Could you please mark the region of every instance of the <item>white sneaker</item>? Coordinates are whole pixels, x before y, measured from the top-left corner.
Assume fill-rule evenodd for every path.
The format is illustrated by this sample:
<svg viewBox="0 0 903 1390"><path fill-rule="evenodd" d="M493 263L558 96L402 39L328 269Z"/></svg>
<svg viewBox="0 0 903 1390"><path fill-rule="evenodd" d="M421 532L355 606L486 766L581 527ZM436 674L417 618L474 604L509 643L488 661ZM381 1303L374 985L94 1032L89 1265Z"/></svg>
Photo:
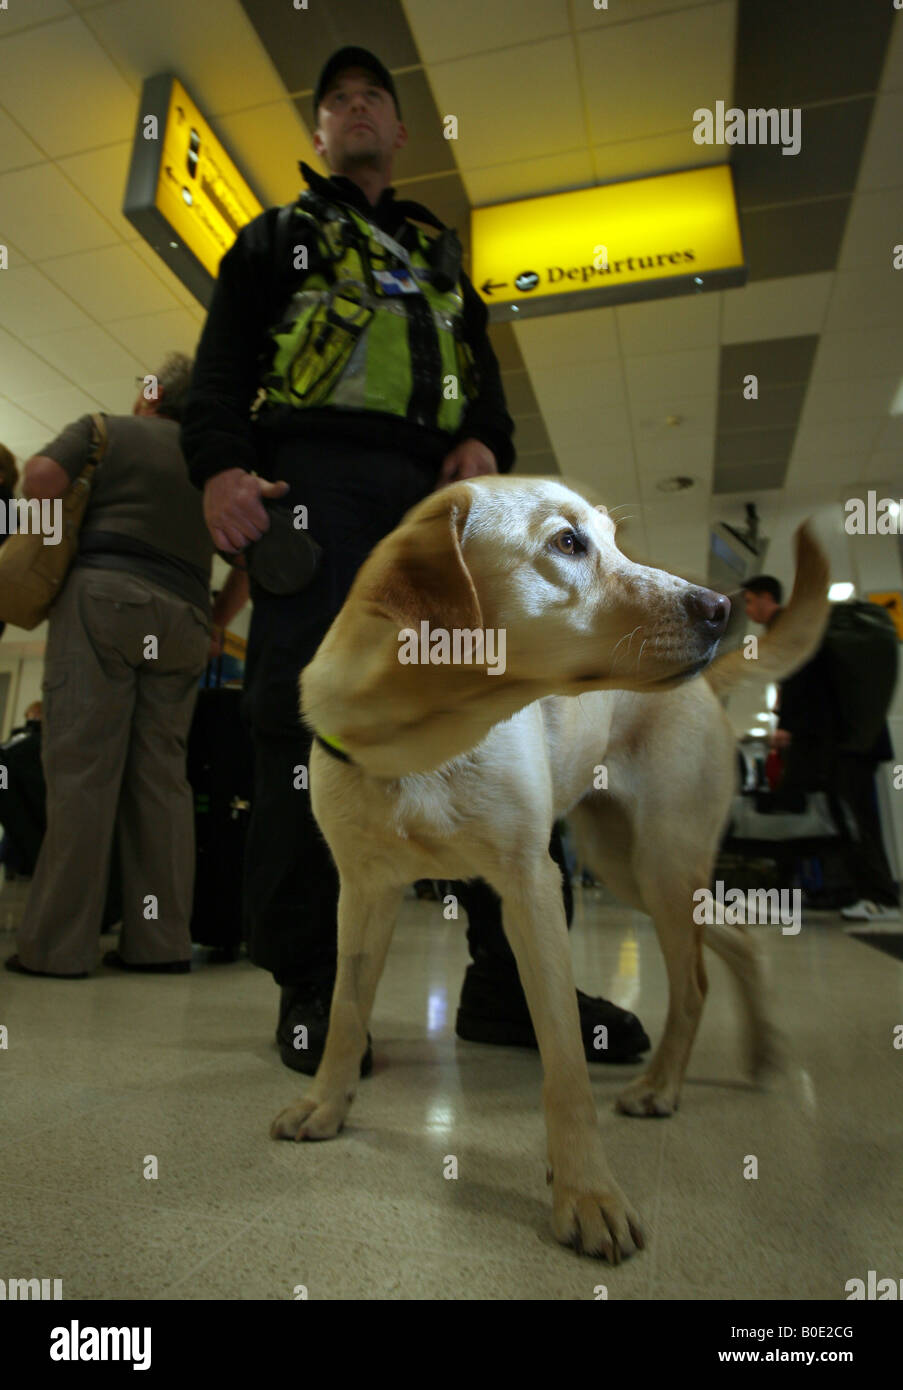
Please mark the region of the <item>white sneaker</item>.
<svg viewBox="0 0 903 1390"><path fill-rule="evenodd" d="M844 919L851 921L864 921L871 922L896 921L900 920L901 915L898 907L881 905L869 900L861 900L855 904L841 910L841 914Z"/></svg>

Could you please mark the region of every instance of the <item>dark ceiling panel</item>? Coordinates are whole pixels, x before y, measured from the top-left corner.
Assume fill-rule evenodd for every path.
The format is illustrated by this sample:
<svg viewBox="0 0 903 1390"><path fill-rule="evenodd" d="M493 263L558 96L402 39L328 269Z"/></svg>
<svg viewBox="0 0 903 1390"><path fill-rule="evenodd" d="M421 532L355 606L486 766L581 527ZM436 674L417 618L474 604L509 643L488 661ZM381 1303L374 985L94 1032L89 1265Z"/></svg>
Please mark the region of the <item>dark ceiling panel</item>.
<svg viewBox="0 0 903 1390"><path fill-rule="evenodd" d="M717 428L718 434L767 429L796 428L805 395L808 388L807 383L784 386L763 386L760 381L758 399L747 399L741 390L722 393L719 398Z"/></svg>
<svg viewBox="0 0 903 1390"><path fill-rule="evenodd" d="M772 461L763 460L740 466L736 468L719 470L713 482L713 494L738 493L753 493L766 490L778 490L783 488L787 464L785 459Z"/></svg>
<svg viewBox="0 0 903 1390"><path fill-rule="evenodd" d="M754 430L721 435L716 439L715 469L717 473L722 466L729 469L733 466L759 460L774 461L780 459L788 460L796 432L795 427L790 429L766 430Z"/></svg>
<svg viewBox="0 0 903 1390"><path fill-rule="evenodd" d="M801 383L808 381L818 344L818 336L813 334L727 345L722 348L720 362L722 391L730 391L734 385L740 387L745 376L755 374L758 379L760 394L763 385Z"/></svg>
<svg viewBox="0 0 903 1390"><path fill-rule="evenodd" d="M734 104L741 108L796 107L877 91L894 15L892 0L739 0L737 34L737 63L734 87Z"/></svg>
<svg viewBox="0 0 903 1390"><path fill-rule="evenodd" d="M400 0L380 0L377 6L370 0L342 0L338 3L319 3L307 10L295 10L289 0L277 4L270 0L239 0L289 92L293 94L313 91L321 69L330 55L339 48L352 44L366 48L375 54L393 74L398 68L420 66L421 61ZM399 86L399 98L406 117L404 98Z"/></svg>
<svg viewBox="0 0 903 1390"><path fill-rule="evenodd" d="M800 149L796 155L784 155L780 147L773 145L739 145L733 148L732 160L739 208L743 209L853 192L874 104L872 97L802 111L799 118Z"/></svg>
<svg viewBox="0 0 903 1390"><path fill-rule="evenodd" d="M542 416L538 413L519 415L517 421L516 441L518 454L533 454L552 450L552 445Z"/></svg>
<svg viewBox="0 0 903 1390"><path fill-rule="evenodd" d="M744 248L746 252L750 283L759 280L832 271L836 268L851 198L843 197L744 212L741 219Z"/></svg>
<svg viewBox="0 0 903 1390"><path fill-rule="evenodd" d="M518 454L518 460L516 466L516 472L522 475L534 476L545 475L560 476L560 471L555 454L550 451L524 455ZM515 443L519 444L519 435L515 434Z"/></svg>

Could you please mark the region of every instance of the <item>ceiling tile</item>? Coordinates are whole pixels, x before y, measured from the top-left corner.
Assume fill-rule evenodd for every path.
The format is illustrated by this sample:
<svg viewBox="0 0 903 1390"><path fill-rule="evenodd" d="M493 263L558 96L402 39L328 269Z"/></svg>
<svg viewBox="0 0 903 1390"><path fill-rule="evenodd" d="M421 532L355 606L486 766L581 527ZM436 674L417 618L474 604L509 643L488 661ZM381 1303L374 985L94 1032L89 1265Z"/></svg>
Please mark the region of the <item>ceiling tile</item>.
<svg viewBox="0 0 903 1390"><path fill-rule="evenodd" d="M78 16L12 36L0 43L0 84L5 108L51 158L106 144L131 129L135 121L137 93L129 87L109 55ZM65 94L65 100L48 101L48 91ZM136 11L147 8L136 3Z"/></svg>
<svg viewBox="0 0 903 1390"><path fill-rule="evenodd" d="M637 445L643 440L664 434L676 428L685 437L708 437L714 433L717 410L717 395L714 389L709 397L700 396L684 397L676 395L655 401L645 401L633 406L631 413ZM679 423L675 426L668 426L667 421L668 417L677 418Z"/></svg>
<svg viewBox="0 0 903 1390"><path fill-rule="evenodd" d="M716 439L715 471L716 479L723 470L730 470L740 465L760 461L770 463L788 459L796 431L795 426L789 429L750 429L746 431L722 434Z"/></svg>
<svg viewBox="0 0 903 1390"><path fill-rule="evenodd" d="M883 91L898 90L903 89L903 12L897 10L895 14L884 68L882 73L881 86Z"/></svg>
<svg viewBox="0 0 903 1390"><path fill-rule="evenodd" d="M561 474L565 484L582 494L594 505L605 505L619 520L626 516L639 517L641 510L640 494L634 472L631 467L624 467L624 460L618 451L599 449L590 451L566 451L559 455Z"/></svg>
<svg viewBox="0 0 903 1390"><path fill-rule="evenodd" d="M553 451L546 451L522 456L518 455L514 470L518 475L533 476L559 475L559 471L557 459Z"/></svg>
<svg viewBox="0 0 903 1390"><path fill-rule="evenodd" d="M718 433L755 429L796 428L807 388L805 383L784 386L770 386L760 387L758 399L746 399L742 391L722 392L719 398Z"/></svg>
<svg viewBox="0 0 903 1390"><path fill-rule="evenodd" d="M721 356L720 385L722 391L742 390L745 376L756 375L760 397L767 386L806 383L809 379L818 341L817 335L810 335L754 341L728 345L722 348Z"/></svg>
<svg viewBox="0 0 903 1390"><path fill-rule="evenodd" d="M505 49L568 33L570 26L568 0L519 0L515 17L507 6L487 4L485 0L456 0L453 23L449 23L449 14L433 0L405 0L405 12L420 55L425 63L437 63L492 50Z"/></svg>
<svg viewBox="0 0 903 1390"><path fill-rule="evenodd" d="M578 47L590 127L589 138L593 145L693 129L692 113L699 106L710 106L731 90L734 61L735 4L720 3L651 18L642 23L599 27L578 33Z"/></svg>
<svg viewBox="0 0 903 1390"><path fill-rule="evenodd" d="M205 117L214 121L221 114L283 98L286 93L271 60L241 6L219 0L156 0L149 6L142 0L118 0L86 14L83 19L137 95L146 77L174 70ZM288 14L294 18L297 42L304 44L303 31L310 32L310 17L288 5ZM240 81L236 67L237 54L240 65Z"/></svg>
<svg viewBox="0 0 903 1390"><path fill-rule="evenodd" d="M621 140L616 143L597 145L592 148L593 182L602 183L625 181L637 178L724 163L726 154L721 147L700 145L694 142L691 127L686 126L678 131L636 139Z"/></svg>
<svg viewBox="0 0 903 1390"><path fill-rule="evenodd" d="M673 351L704 348L716 345L718 341L722 293L711 293L622 306L614 310L623 353L628 357L658 353L665 344Z"/></svg>
<svg viewBox="0 0 903 1390"><path fill-rule="evenodd" d="M0 175L0 206L4 232L22 247L30 261L40 261L49 256L58 255L62 245L70 252L111 245L117 241L117 233L50 163L23 170ZM54 218L47 217L47 209L53 209Z"/></svg>
<svg viewBox="0 0 903 1390"><path fill-rule="evenodd" d="M821 334L812 376L813 383L852 379L896 372L903 377L903 342L897 325L889 323L878 329Z"/></svg>
<svg viewBox="0 0 903 1390"><path fill-rule="evenodd" d="M462 168L478 167L489 162L503 164L523 157L538 158L579 148L586 141L577 68L571 38L563 38L432 66L429 73L437 107L442 114L457 114L461 119L455 154Z"/></svg>
<svg viewBox="0 0 903 1390"><path fill-rule="evenodd" d="M30 140L20 128L4 111L0 108L0 173L41 162L44 158L42 151ZM5 18L1 21L5 25Z"/></svg>
<svg viewBox="0 0 903 1390"><path fill-rule="evenodd" d="M131 355L144 363L148 372L155 372L169 352L178 351L194 357L199 336L199 326L187 311L181 308L160 314L152 314L106 323L106 329Z"/></svg>
<svg viewBox="0 0 903 1390"><path fill-rule="evenodd" d="M785 0L740 0L737 39L738 60L734 100L739 107L803 107L811 103L852 96L877 90L893 13L892 7L879 4L849 4L847 0L794 0L789 6Z"/></svg>
<svg viewBox="0 0 903 1390"><path fill-rule="evenodd" d="M41 360L48 356L34 343L35 352L24 347L19 339L0 329L0 380L3 384L5 394L13 399L20 400L26 396L63 388L72 384L55 369L51 359ZM93 330L73 330L77 332L89 332Z"/></svg>
<svg viewBox="0 0 903 1390"><path fill-rule="evenodd" d="M590 186L595 182L592 157L585 148L539 158L520 158L510 163L479 168L462 168L462 178L473 207L489 206L501 203L574 190Z"/></svg>
<svg viewBox="0 0 903 1390"><path fill-rule="evenodd" d="M87 326L91 321L87 314L43 274L42 270L32 266L4 271L2 281L3 291L0 297L0 325L12 334L26 339L35 335L72 327Z"/></svg>
<svg viewBox="0 0 903 1390"><path fill-rule="evenodd" d="M722 464L716 468L713 485L713 494L736 493L750 493L757 491L777 490L783 487L787 466L786 455L774 459L758 458L740 462L732 465Z"/></svg>
<svg viewBox="0 0 903 1390"><path fill-rule="evenodd" d="M160 312L174 307L172 296L156 276L151 273L127 244L47 260L41 264L44 273L97 320L104 321L121 316L124 305L134 314Z"/></svg>
<svg viewBox="0 0 903 1390"><path fill-rule="evenodd" d="M67 0L28 0L27 5L13 5L8 10L4 8L2 18L3 36L10 35L30 27L43 24L47 21L71 15L72 10Z"/></svg>
<svg viewBox="0 0 903 1390"><path fill-rule="evenodd" d="M523 356L524 361L531 372L556 367L562 367L615 358L619 352L616 326L615 311L609 308L595 308L573 313L542 316L509 325Z"/></svg>
<svg viewBox="0 0 903 1390"><path fill-rule="evenodd" d="M809 425L798 430L791 461L808 458L819 461L829 457L851 457L871 452L876 446L881 427L880 421L873 419L836 421L829 424Z"/></svg>
<svg viewBox="0 0 903 1390"><path fill-rule="evenodd" d="M762 282L724 292L722 341L727 344L819 333L823 324L834 278L832 274L825 273Z"/></svg>
<svg viewBox="0 0 903 1390"><path fill-rule="evenodd" d="M84 383L84 389L102 402L104 410L113 414L130 414L137 396L137 385L134 377L139 373L121 374L98 380L91 379ZM120 364L122 360L122 354L120 349ZM143 367L138 370L143 373Z"/></svg>
<svg viewBox="0 0 903 1390"><path fill-rule="evenodd" d="M56 391L30 396L23 402L27 407L29 413L39 419L46 430L45 440L47 444L69 424L87 413L97 412L101 408L101 404L97 399L74 387L67 387Z"/></svg>
<svg viewBox="0 0 903 1390"><path fill-rule="evenodd" d="M132 224L124 217L122 210L128 178L132 141L122 141L105 148L63 158L56 161L58 167L69 179L77 192L87 199L126 241L133 240L138 234Z"/></svg>
<svg viewBox="0 0 903 1390"><path fill-rule="evenodd" d="M525 370L502 372L502 386L508 411L513 416L538 413L539 409L529 373Z"/></svg>
<svg viewBox="0 0 903 1390"><path fill-rule="evenodd" d="M43 431L46 439L46 426L43 421L36 417L30 412L22 409L6 398L0 396L0 437L7 446L17 452L23 440L31 439Z"/></svg>
<svg viewBox="0 0 903 1390"><path fill-rule="evenodd" d="M810 385L800 421L801 427L842 420L877 419L886 418L900 383L899 376L882 376Z"/></svg>
<svg viewBox="0 0 903 1390"><path fill-rule="evenodd" d="M525 365L515 333L514 324L507 323L489 323L488 328L488 335L492 347L502 371L523 369Z"/></svg>
<svg viewBox="0 0 903 1390"><path fill-rule="evenodd" d="M801 146L796 154L786 155L780 146L749 144L735 147L732 160L739 208L745 209L851 192L855 188L859 165L872 112L873 98L868 98L804 110L800 113L798 131Z"/></svg>
<svg viewBox="0 0 903 1390"><path fill-rule="evenodd" d="M879 94L877 98L864 153L857 187L861 191L899 187L903 178L900 155L900 132L903 128L903 90Z"/></svg>
<svg viewBox="0 0 903 1390"><path fill-rule="evenodd" d="M625 362L625 374L629 399L633 408L648 401L660 402L669 398L672 394L677 397L711 396L718 388L719 353L716 346L680 352L648 354L642 357L628 357Z"/></svg>
<svg viewBox="0 0 903 1390"><path fill-rule="evenodd" d="M698 433L689 435L682 434L680 427L669 428L663 425L658 431L645 434L636 440L636 461L641 477L656 480L665 477L685 475L707 484L712 477L714 458L714 427L708 437Z"/></svg>
<svg viewBox="0 0 903 1390"><path fill-rule="evenodd" d="M810 275L831 270L835 267L851 200L847 197L833 197L826 200L744 211L741 217L741 229L751 282L781 277Z"/></svg>
<svg viewBox="0 0 903 1390"><path fill-rule="evenodd" d="M903 272L894 271L889 260L884 269L838 272L824 326L826 333L863 328L869 329L892 323L900 324L903 319Z"/></svg>
<svg viewBox="0 0 903 1390"><path fill-rule="evenodd" d="M897 462L893 475L897 481L897 486L903 496L903 468L901 468L901 459L903 459L903 416L897 416L888 420L874 442L873 448L877 451L890 451L895 453Z"/></svg>
<svg viewBox="0 0 903 1390"><path fill-rule="evenodd" d="M133 379L144 367L138 359L131 360L120 344L99 326L65 331L35 337L30 344L31 348L54 367L70 378L70 382L61 381L56 371L47 386L37 385L35 391L50 390L73 382L89 393L104 399L91 384L127 377Z"/></svg>
<svg viewBox="0 0 903 1390"><path fill-rule="evenodd" d="M859 193L854 199L849 215L838 264L840 271L860 268L875 269L892 260L895 247L903 241L903 170L901 170L900 188L870 193Z"/></svg>
<svg viewBox="0 0 903 1390"><path fill-rule="evenodd" d="M129 243L129 247L144 263L179 303L206 318L206 311L192 293L173 273L152 247L140 238Z"/></svg>
<svg viewBox="0 0 903 1390"><path fill-rule="evenodd" d="M518 456L540 452L546 452L553 448L545 421L542 415L534 413L516 419L514 441Z"/></svg>
<svg viewBox="0 0 903 1390"><path fill-rule="evenodd" d="M601 363L592 362L587 364L572 364L566 373L541 373L534 382L534 392L543 410L570 411L579 412L587 409L588 402L592 402L591 411L617 408L624 402L624 385L619 364L615 362Z"/></svg>
<svg viewBox="0 0 903 1390"><path fill-rule="evenodd" d="M891 495L899 497L903 491L900 481L900 453L898 449L890 451L873 451L864 462L861 480L869 487L881 492L882 496Z"/></svg>
<svg viewBox="0 0 903 1390"><path fill-rule="evenodd" d="M592 448L606 448L610 446L629 446L631 442L631 431L629 418L626 409L622 406L613 409L599 410L590 407L579 412L548 409L544 410L544 418L557 453L574 444Z"/></svg>
<svg viewBox="0 0 903 1390"><path fill-rule="evenodd" d="M399 68L419 66L421 59L399 0L381 0L378 6L370 0L341 0L341 4L325 4L307 10L297 9L291 4L274 4L272 0L241 0L241 5L266 51L270 55L287 90L291 93L312 92L322 67L333 52L351 43L374 52L394 75ZM406 118L407 112L402 98L402 113Z"/></svg>

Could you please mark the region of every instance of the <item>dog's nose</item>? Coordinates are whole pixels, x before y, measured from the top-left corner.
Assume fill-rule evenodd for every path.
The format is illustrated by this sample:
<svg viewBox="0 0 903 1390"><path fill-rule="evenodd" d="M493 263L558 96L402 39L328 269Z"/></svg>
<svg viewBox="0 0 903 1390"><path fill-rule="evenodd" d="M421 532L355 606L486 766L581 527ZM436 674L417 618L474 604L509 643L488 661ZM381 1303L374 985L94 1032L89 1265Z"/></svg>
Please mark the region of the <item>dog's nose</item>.
<svg viewBox="0 0 903 1390"><path fill-rule="evenodd" d="M729 598L706 588L693 588L686 594L685 601L688 612L692 620L703 623L707 632L713 640L721 636L727 625L731 607Z"/></svg>

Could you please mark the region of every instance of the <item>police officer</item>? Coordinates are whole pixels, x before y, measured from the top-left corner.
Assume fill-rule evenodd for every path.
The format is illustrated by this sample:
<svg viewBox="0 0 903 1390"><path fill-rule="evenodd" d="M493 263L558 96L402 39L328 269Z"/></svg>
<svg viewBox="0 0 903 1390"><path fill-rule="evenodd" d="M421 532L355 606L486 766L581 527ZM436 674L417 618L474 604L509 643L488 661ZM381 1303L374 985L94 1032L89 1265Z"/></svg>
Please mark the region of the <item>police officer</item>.
<svg viewBox="0 0 903 1390"><path fill-rule="evenodd" d="M246 226L223 259L200 346L181 438L193 483L204 491L204 513L214 542L225 555L247 549L253 607L246 662L245 709L255 749L255 785L246 851L245 912L251 958L272 973L282 989L277 1038L284 1064L312 1075L323 1051L336 964L338 875L311 812L305 779L312 735L298 719L298 675L321 643L366 556L418 501L445 483L511 469L515 455L497 360L487 339L487 311L461 269L458 239L419 204L399 202L389 184L393 157L408 140L391 74L374 54L352 46L331 56L315 90L315 149L333 173L327 180L301 164L308 189L289 209L270 209ZM537 1046L514 960L501 929L498 898L486 884L456 885L469 916L468 940L476 962L467 970L457 1032L473 1040ZM620 1061L649 1048L648 1039L635 1016L581 994L580 1009L588 1058ZM600 1022L609 1029L606 1054L592 1046ZM246 596L234 570L230 585L235 609ZM307 1048L294 1046L298 1024L307 1028ZM372 1068L369 1039L361 1074Z"/></svg>

